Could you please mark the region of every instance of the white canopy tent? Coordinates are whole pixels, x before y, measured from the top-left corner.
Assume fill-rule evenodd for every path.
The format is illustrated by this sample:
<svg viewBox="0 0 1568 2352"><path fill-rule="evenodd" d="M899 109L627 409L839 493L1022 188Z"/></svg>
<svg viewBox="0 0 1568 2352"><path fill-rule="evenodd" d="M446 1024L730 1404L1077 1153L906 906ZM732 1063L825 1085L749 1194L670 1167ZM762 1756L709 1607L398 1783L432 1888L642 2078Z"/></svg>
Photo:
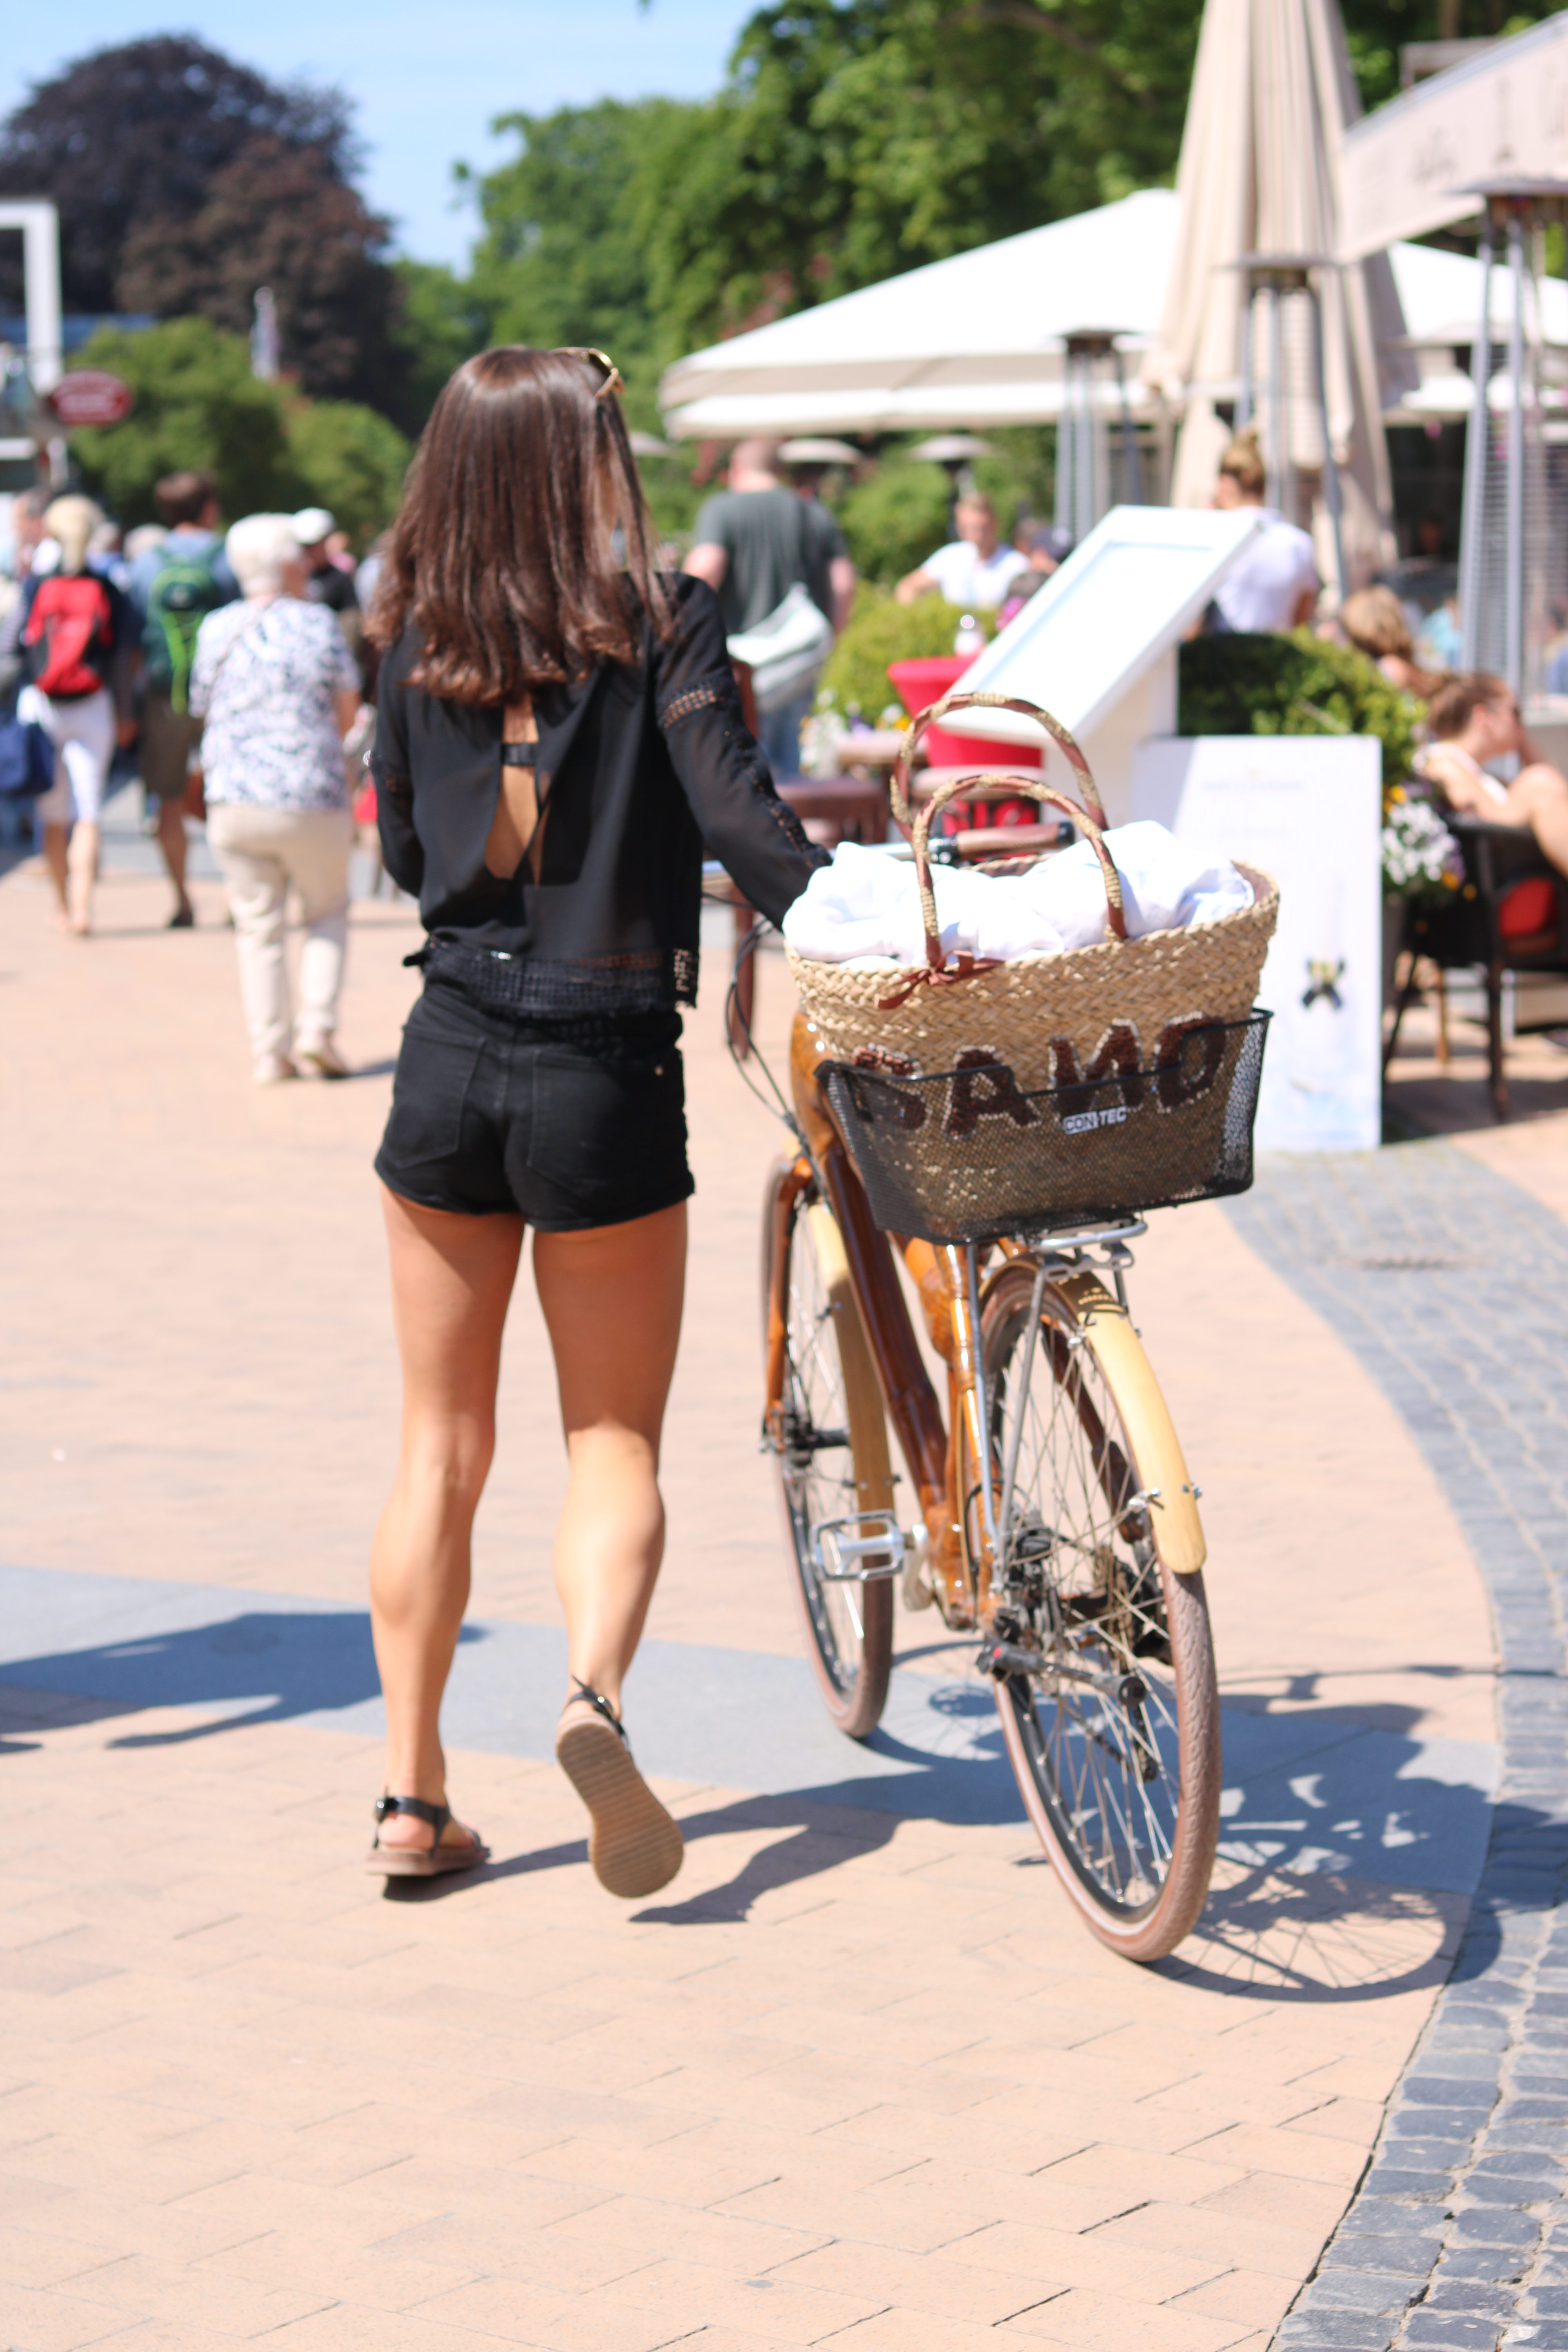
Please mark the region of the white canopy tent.
<svg viewBox="0 0 1568 2352"><path fill-rule="evenodd" d="M681 361L667 373L660 394L669 431L679 437L734 440L754 434L863 433L1056 422L1062 410L1066 336L1097 329L1114 332L1129 358L1130 396L1143 414L1154 397L1139 379L1139 363L1159 332L1177 247L1180 201L1174 191L1157 189L922 268L736 337ZM1452 375L1452 350L1472 340L1479 304L1479 266L1468 257L1398 244L1389 254L1404 331L1422 378ZM1568 342L1568 287L1553 283L1548 293L1548 331ZM1397 416L1408 410L1410 378L1398 371L1386 391ZM1233 358L1214 392L1228 398L1236 390Z"/></svg>

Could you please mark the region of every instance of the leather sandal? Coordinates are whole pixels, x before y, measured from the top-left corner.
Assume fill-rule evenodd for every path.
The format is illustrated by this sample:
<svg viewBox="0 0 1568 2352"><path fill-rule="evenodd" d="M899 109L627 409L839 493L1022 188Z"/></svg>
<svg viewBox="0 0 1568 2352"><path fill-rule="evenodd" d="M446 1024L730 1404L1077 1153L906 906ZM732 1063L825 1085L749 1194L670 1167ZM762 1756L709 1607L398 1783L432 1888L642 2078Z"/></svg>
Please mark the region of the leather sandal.
<svg viewBox="0 0 1568 2352"><path fill-rule="evenodd" d="M685 1844L678 1823L648 1787L634 1762L623 1723L609 1701L574 1676L575 1691L566 1703L555 1744L556 1757L591 1815L589 1861L595 1874L608 1892L626 1899L637 1899L657 1892L673 1879L681 1866Z"/></svg>
<svg viewBox="0 0 1568 2352"><path fill-rule="evenodd" d="M366 1872L387 1876L428 1877L474 1868L489 1858L489 1851L474 1830L462 1823L471 1843L466 1845L442 1845L445 1828L454 1818L449 1807L414 1798L384 1795L375 1801L374 1816L379 1831L366 1858ZM427 1823L433 1832L430 1848L383 1846L379 1835L380 1823L394 1816L409 1816Z"/></svg>

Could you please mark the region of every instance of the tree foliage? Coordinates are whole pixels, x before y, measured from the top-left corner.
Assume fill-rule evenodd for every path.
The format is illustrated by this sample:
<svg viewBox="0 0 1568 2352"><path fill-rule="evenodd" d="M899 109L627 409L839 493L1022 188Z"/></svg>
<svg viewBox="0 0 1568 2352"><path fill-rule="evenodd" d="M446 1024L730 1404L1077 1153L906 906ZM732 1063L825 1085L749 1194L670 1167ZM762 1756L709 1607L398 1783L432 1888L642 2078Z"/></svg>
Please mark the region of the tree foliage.
<svg viewBox="0 0 1568 2352"><path fill-rule="evenodd" d="M114 309L126 238L143 222L192 220L206 204L214 180L258 139L313 154L327 176L346 184L357 161L345 99L336 90L278 86L190 37L162 36L97 50L37 86L0 128L0 195L49 197L59 206L66 306L73 310L105 312Z"/></svg>
<svg viewBox="0 0 1568 2352"><path fill-rule="evenodd" d="M71 444L89 484L126 527L155 519L153 488L161 476L190 467L213 472L223 513L229 520L252 511L290 511L306 503L326 505L362 546L392 517L409 455L408 443L385 418L357 404L308 401L288 386L253 378L247 341L222 332L203 318L185 318L138 333L105 329L93 337L81 355L83 364L110 370L132 385L137 403L130 416L115 427L74 432Z"/></svg>
<svg viewBox="0 0 1568 2352"><path fill-rule="evenodd" d="M659 333L650 299L645 213L658 158L687 142L708 110L661 99L629 104L606 100L587 107L561 109L542 117L519 112L499 117L492 129L516 134L521 152L477 184L483 233L474 257L473 285L497 341L525 341L542 347L590 343L608 350L625 374L655 358Z"/></svg>
<svg viewBox="0 0 1568 2352"><path fill-rule="evenodd" d="M399 288L386 259L387 225L368 211L353 183L358 161L346 100L336 90L276 85L190 37L162 36L94 52L37 87L0 128L0 194L51 196L60 208L64 291L68 310L149 311L162 319L200 314L232 333L248 331L257 288L269 284L278 302L284 364L308 393L388 401L397 396L400 355L395 332ZM0 290L17 299L20 287L0 278Z"/></svg>
<svg viewBox="0 0 1568 2352"><path fill-rule="evenodd" d="M357 192L327 171L321 152L267 138L254 140L213 178L203 207L190 218L144 217L127 236L117 285L121 307L167 318L199 315L231 333L248 334L258 287L268 286L275 294L283 364L310 395L385 398L393 363L392 315L396 285L381 257L386 226L369 215Z"/></svg>
<svg viewBox="0 0 1568 2352"><path fill-rule="evenodd" d="M955 12L948 0L780 0L753 15L740 37L725 89L705 110L699 135L665 141L640 193L654 301L674 343L691 344L1110 199L1168 173L1174 162L1195 42L1197 10L1160 0L969 1Z"/></svg>

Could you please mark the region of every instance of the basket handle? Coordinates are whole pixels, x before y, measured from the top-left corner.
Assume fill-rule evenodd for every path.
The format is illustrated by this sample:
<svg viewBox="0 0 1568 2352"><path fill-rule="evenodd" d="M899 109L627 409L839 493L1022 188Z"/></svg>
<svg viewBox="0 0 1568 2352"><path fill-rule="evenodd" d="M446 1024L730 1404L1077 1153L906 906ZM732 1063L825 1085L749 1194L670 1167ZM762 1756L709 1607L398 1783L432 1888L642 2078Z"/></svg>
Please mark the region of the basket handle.
<svg viewBox="0 0 1568 2352"><path fill-rule="evenodd" d="M1042 708L1026 700L997 693L983 692L965 693L955 688L917 716L906 735L889 782L891 814L907 833L913 824L909 794L910 765L926 730L967 709L1005 709L1036 722L1064 753L1076 777L1081 801L1096 823L1103 828L1109 824L1087 759L1072 732Z"/></svg>
<svg viewBox="0 0 1568 2352"><path fill-rule="evenodd" d="M945 963L935 905L929 855L929 835L931 820L948 802L968 793L981 776L958 777L938 787L917 814L911 838L925 930L927 966L933 972L942 972ZM1103 841L1101 824L1088 814L1066 794L1037 780L1017 776L1006 779L1020 793L1068 816L1089 842L1099 860L1107 898L1108 924L1113 938L1125 940L1127 933L1120 876Z"/></svg>

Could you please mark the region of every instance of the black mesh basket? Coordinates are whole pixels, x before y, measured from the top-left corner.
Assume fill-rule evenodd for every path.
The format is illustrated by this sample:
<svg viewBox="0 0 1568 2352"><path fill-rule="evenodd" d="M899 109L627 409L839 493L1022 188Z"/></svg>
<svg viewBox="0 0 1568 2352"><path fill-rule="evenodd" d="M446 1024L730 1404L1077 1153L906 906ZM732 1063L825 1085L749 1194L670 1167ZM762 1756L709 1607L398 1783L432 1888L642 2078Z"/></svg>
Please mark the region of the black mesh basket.
<svg viewBox="0 0 1568 2352"><path fill-rule="evenodd" d="M1252 1135L1269 1013L1258 1012L1239 1024L1194 1024L1179 1032L1155 1062L1033 1093L1021 1092L1009 1067L982 1051L961 1057L963 1067L932 1076L901 1074L889 1055L879 1068L828 1061L817 1068L881 1229L941 1244L977 1243L1097 1223L1152 1209L1242 1192L1253 1181Z"/></svg>

